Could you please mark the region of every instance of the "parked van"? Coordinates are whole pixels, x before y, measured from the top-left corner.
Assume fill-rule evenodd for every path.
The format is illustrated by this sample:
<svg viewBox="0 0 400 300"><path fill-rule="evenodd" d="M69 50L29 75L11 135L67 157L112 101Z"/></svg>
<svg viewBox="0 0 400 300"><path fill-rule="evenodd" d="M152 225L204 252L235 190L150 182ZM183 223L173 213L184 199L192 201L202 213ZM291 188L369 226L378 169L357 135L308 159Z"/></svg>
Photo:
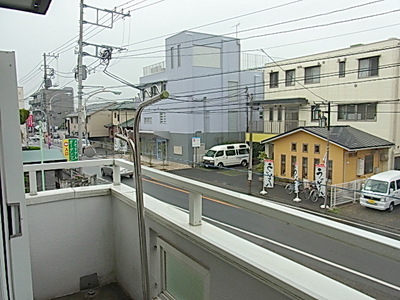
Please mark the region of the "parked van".
<svg viewBox="0 0 400 300"><path fill-rule="evenodd" d="M217 145L208 150L203 157L203 162L205 167L220 167L238 165L247 166L249 161L249 146L243 142L239 144L235 144Z"/></svg>
<svg viewBox="0 0 400 300"><path fill-rule="evenodd" d="M383 172L372 176L366 181L362 188L360 200L360 204L365 207L368 207L380 210L386 210L393 211L395 205L400 204L400 171L394 170Z"/></svg>

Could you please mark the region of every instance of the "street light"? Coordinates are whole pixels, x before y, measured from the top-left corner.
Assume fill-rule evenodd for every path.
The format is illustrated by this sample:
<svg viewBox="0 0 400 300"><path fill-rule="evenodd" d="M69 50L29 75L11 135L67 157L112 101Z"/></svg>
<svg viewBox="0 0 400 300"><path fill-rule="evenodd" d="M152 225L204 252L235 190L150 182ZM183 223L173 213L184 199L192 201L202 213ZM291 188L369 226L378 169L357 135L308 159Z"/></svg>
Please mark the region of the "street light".
<svg viewBox="0 0 400 300"><path fill-rule="evenodd" d="M104 88L99 90L98 90L91 93L89 95L84 102L84 103L82 108L82 103L79 103L78 110L78 146L79 156L83 156L82 147L82 125L85 124L85 141L86 139L87 134L86 117L86 105L89 99L95 95L100 93L104 93L107 92L112 93L116 95L120 95L122 91L118 91L108 90Z"/></svg>

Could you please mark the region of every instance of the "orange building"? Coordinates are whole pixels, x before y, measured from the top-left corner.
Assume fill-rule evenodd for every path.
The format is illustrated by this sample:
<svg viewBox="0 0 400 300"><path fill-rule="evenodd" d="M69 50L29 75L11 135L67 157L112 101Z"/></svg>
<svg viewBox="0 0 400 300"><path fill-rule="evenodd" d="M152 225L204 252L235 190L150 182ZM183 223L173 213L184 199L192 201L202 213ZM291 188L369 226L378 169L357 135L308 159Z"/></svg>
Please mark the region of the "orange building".
<svg viewBox="0 0 400 300"><path fill-rule="evenodd" d="M334 184L352 181L357 179L364 178L388 169L388 162L389 150L394 144L388 141L360 130L347 126L331 126L329 131L325 128L311 126L309 127L300 127L295 129L261 141L261 144L266 144L266 154L274 160L276 178L293 179L293 175L296 162L298 165L298 174L300 179L304 180L315 181L315 166L324 162L328 156L329 158L328 173L329 183Z"/></svg>

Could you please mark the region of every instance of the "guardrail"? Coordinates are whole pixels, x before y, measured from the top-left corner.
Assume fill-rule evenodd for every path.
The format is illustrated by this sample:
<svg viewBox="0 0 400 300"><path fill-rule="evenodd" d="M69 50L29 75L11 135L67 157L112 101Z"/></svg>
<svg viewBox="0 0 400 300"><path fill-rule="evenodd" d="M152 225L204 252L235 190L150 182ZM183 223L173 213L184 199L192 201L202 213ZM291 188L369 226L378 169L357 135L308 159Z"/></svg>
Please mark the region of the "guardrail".
<svg viewBox="0 0 400 300"><path fill-rule="evenodd" d="M250 211L290 224L295 225L320 234L325 235L344 242L367 250L380 255L384 252L387 257L399 261L400 242L377 234L353 227L302 211L281 205L274 202L233 191L180 176L148 167L142 165L142 174L148 176L161 182L173 185L189 192L189 224L197 226L201 225L202 217L202 201L203 197L211 198ZM121 185L120 170L121 167L133 170L133 163L120 159L100 159L98 160L58 163L52 163L28 165L23 166L24 172L29 172L30 184L30 194L33 195L37 194L36 179L35 172L43 170L64 169L106 165L105 164L113 165L114 170L113 175L113 185Z"/></svg>

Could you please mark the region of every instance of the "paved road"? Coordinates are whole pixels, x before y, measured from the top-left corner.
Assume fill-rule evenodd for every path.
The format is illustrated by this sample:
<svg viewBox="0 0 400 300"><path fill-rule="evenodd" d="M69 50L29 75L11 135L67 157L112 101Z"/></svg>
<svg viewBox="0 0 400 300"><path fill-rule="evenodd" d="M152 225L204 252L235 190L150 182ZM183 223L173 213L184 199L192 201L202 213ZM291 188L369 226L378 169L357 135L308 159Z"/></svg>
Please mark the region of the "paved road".
<svg viewBox="0 0 400 300"><path fill-rule="evenodd" d="M204 199L203 206L203 216L210 222L247 239L259 245L286 257L364 292L377 299L396 299L400 293L398 278L400 278L400 261L394 261L373 253L368 252L307 230L234 207L225 205L209 199ZM179 189L166 187L164 184L144 177L144 192L181 208L188 209L188 192ZM224 170L222 175L217 170L198 170L188 169L186 170L176 170L171 172L182 175L197 174L206 175L207 181L213 180L226 187L238 189L241 183L235 181L240 179L235 177L234 172L228 176ZM287 196L282 190L270 191L268 195L280 198L281 193L289 204L293 204L292 197ZM134 186L134 180L122 178L122 183ZM254 192L259 192L256 184L254 184ZM98 168L94 168L91 173L98 172ZM108 177L101 177L105 180L112 180ZM307 202L295 205L309 205Z"/></svg>

